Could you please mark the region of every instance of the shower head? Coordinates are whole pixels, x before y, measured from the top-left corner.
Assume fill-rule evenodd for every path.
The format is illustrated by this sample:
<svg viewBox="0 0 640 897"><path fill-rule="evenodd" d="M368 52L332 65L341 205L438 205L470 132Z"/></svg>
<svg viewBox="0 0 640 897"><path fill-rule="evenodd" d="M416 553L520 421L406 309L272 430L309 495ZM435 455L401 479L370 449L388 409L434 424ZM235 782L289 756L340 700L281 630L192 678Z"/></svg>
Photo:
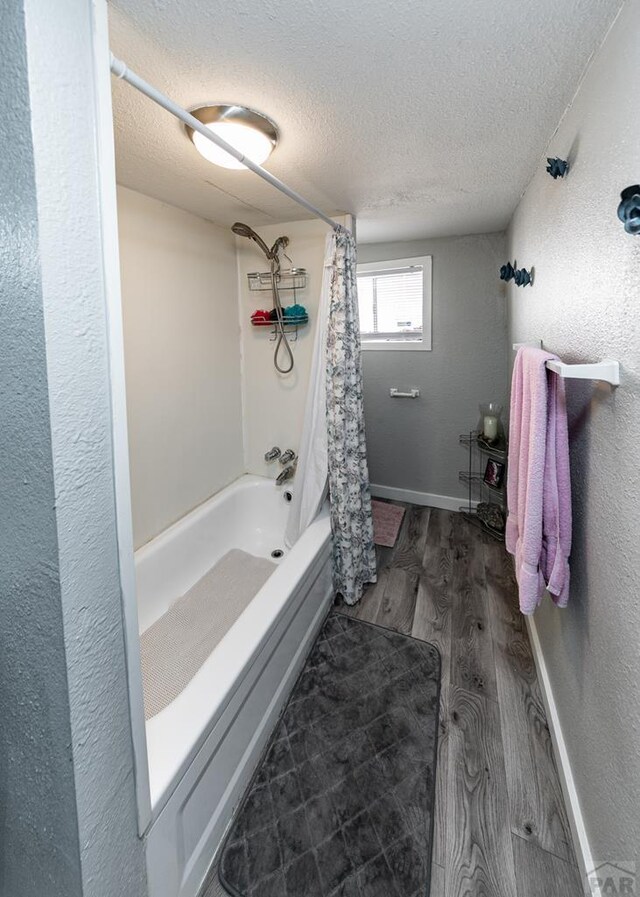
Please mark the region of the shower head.
<svg viewBox="0 0 640 897"><path fill-rule="evenodd" d="M240 222L237 222L232 225L232 232L237 235L246 237L251 238L255 236L255 233L252 228L245 224Z"/></svg>
<svg viewBox="0 0 640 897"><path fill-rule="evenodd" d="M254 241L258 244L268 259L273 259L273 253L267 246L260 236L250 227L243 223L237 222L232 225L232 232L237 235L245 237Z"/></svg>
<svg viewBox="0 0 640 897"><path fill-rule="evenodd" d="M270 251L272 256L277 256L281 249L284 250L289 244L289 238L286 236L281 236L276 239Z"/></svg>
<svg viewBox="0 0 640 897"><path fill-rule="evenodd" d="M237 235L245 237L254 241L258 244L267 258L272 261L276 262L279 270L279 253L281 249L285 249L289 243L289 238L285 236L278 237L270 250L260 236L249 226L241 222L237 222L232 225L232 232Z"/></svg>

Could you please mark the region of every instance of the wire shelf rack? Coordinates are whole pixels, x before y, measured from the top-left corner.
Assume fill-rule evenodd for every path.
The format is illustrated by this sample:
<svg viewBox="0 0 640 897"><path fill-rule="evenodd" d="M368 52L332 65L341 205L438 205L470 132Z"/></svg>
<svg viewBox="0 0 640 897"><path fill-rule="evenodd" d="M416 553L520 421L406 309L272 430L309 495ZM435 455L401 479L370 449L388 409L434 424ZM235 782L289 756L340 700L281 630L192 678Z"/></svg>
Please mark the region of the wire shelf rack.
<svg viewBox="0 0 640 897"><path fill-rule="evenodd" d="M292 268L281 271L276 277L276 280L279 290L301 290L306 287L307 279L307 270L304 268ZM250 291L270 291L272 287L272 277L271 272L253 272L247 274L248 283Z"/></svg>
<svg viewBox="0 0 640 897"><path fill-rule="evenodd" d="M504 531L506 516L506 470L507 448L506 443L494 446L487 443L476 430L459 436L459 443L466 448L468 453L468 469L459 472L459 480L467 485L468 503L459 510L472 522L496 539L504 542ZM485 474L480 468L484 465L488 465L490 461L498 462L492 466L502 469L502 478L499 486L487 482Z"/></svg>

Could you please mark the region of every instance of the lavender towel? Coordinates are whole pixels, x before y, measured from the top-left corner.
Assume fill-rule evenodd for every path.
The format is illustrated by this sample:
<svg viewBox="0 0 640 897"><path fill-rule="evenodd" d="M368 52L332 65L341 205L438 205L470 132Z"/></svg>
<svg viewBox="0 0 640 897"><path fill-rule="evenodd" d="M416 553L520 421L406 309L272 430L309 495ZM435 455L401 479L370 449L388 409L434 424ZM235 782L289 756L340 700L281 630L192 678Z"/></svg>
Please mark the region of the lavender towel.
<svg viewBox="0 0 640 897"><path fill-rule="evenodd" d="M518 580L521 612L532 615L540 602L546 587L557 606L565 607L569 596L569 556L571 548L571 492L569 470L568 434L564 384L561 378L546 369L546 360L557 359L554 354L523 346L517 353L513 373L511 399L509 461L507 492L509 514L506 529L506 549L515 556L516 574Z"/></svg>

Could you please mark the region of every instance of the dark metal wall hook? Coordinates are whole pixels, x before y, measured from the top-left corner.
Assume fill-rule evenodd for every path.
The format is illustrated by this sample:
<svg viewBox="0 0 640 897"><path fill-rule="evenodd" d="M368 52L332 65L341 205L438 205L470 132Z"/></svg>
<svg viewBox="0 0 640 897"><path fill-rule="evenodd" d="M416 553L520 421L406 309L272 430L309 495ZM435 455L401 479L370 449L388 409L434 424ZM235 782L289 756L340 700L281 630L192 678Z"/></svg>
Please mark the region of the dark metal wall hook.
<svg viewBox="0 0 640 897"><path fill-rule="evenodd" d="M515 268L509 260L505 265L501 266L500 271L500 279L506 282L510 281L514 276L515 272Z"/></svg>
<svg viewBox="0 0 640 897"><path fill-rule="evenodd" d="M569 169L569 163L565 160L558 158L552 158L548 157L546 170L554 180L558 178L564 178Z"/></svg>
<svg viewBox="0 0 640 897"><path fill-rule="evenodd" d="M517 286L533 285L534 271L533 267L529 270L523 268L515 271L514 276L514 281Z"/></svg>
<svg viewBox="0 0 640 897"><path fill-rule="evenodd" d="M619 219L623 222L625 231L631 235L640 235L640 185L633 185L624 189L621 194L621 201L618 207L617 212Z"/></svg>

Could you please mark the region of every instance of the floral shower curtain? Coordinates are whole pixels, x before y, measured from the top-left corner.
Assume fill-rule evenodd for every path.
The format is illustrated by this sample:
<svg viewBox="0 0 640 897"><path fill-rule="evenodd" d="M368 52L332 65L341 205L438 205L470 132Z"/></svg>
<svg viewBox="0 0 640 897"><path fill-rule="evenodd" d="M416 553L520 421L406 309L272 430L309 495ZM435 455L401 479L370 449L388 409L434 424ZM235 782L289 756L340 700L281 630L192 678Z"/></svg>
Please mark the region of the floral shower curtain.
<svg viewBox="0 0 640 897"><path fill-rule="evenodd" d="M331 257L326 349L325 381L329 488L333 540L334 586L348 604L354 604L361 598L364 584L376 581L376 564L364 423L363 392L356 272L356 250L354 238L348 230L340 228L333 232L328 253Z"/></svg>
<svg viewBox="0 0 640 897"><path fill-rule="evenodd" d="M376 564L365 438L356 275L356 248L352 233L340 226L327 236L322 293L319 305L315 347L293 500L286 536L287 545L291 545L315 517L325 496L328 480L333 541L334 586L348 604L354 605L361 598L364 584L376 581Z"/></svg>

